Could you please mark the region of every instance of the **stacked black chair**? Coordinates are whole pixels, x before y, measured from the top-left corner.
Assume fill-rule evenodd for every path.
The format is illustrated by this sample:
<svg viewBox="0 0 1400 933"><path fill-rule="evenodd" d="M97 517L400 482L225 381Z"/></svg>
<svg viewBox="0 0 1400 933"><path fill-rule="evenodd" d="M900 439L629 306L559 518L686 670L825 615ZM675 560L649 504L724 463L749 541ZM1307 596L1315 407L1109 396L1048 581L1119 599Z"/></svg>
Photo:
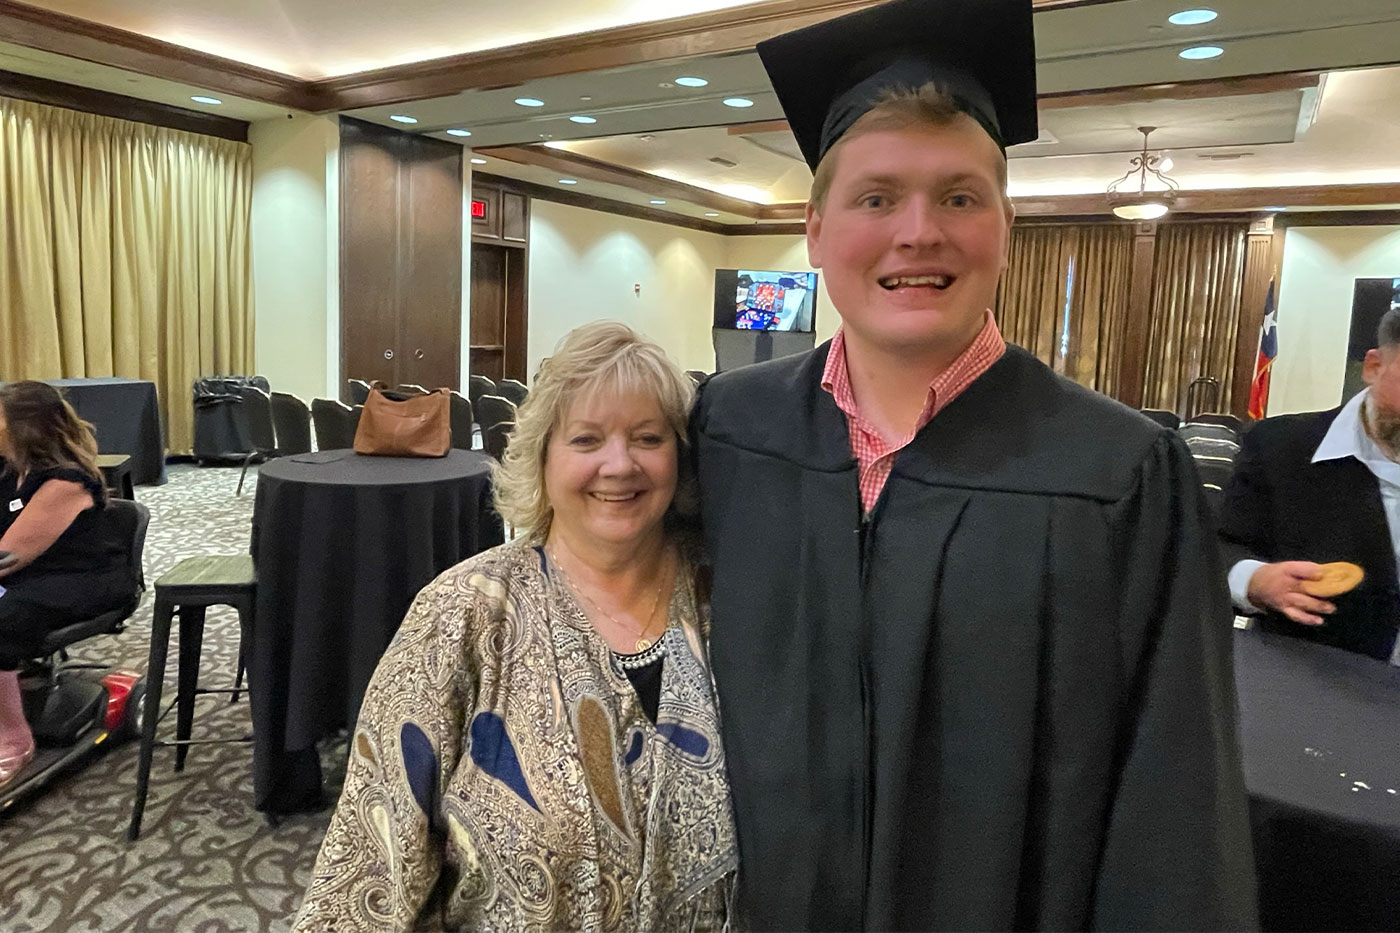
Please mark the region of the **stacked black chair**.
<svg viewBox="0 0 1400 933"><path fill-rule="evenodd" d="M523 404L529 392L528 387L518 380L512 379L502 379L497 384L495 394L507 399L517 406Z"/></svg>
<svg viewBox="0 0 1400 933"><path fill-rule="evenodd" d="M243 411L254 448L244 459L236 494L241 495L248 467L255 458L266 459L277 455L277 442L272 412L271 397L266 391L254 386L241 386L240 391Z"/></svg>
<svg viewBox="0 0 1400 933"><path fill-rule="evenodd" d="M487 431L494 425L504 423L514 423L516 419L516 406L507 399L497 395L486 394L474 403L474 408L477 422L481 427L484 438Z"/></svg>
<svg viewBox="0 0 1400 933"><path fill-rule="evenodd" d="M272 392L270 401L276 437L277 456L287 456L308 453L312 450L311 431L311 413L306 403L298 397L290 393L282 392Z"/></svg>
<svg viewBox="0 0 1400 933"><path fill-rule="evenodd" d="M479 409L479 400L483 395L496 394L496 389L494 381L485 376L477 375L469 375L468 397L472 404L474 409Z"/></svg>
<svg viewBox="0 0 1400 933"><path fill-rule="evenodd" d="M251 386L266 392L271 391L268 382L263 376L212 376L195 380L192 387L194 414L194 431L193 452L197 461L241 459L251 452L257 452L244 404L243 388Z"/></svg>
<svg viewBox="0 0 1400 933"><path fill-rule="evenodd" d="M1181 420L1178 415L1174 412L1164 410L1148 409L1141 409L1142 414L1165 427L1175 430L1181 426Z"/></svg>
<svg viewBox="0 0 1400 933"><path fill-rule="evenodd" d="M1198 474L1213 509L1218 516L1221 508L1224 489L1229 482L1240 447L1237 436L1232 429L1224 425L1194 423L1183 426L1179 433L1193 456Z"/></svg>
<svg viewBox="0 0 1400 933"><path fill-rule="evenodd" d="M1194 415L1189 422L1193 424L1213 424L1231 428L1237 436L1242 435L1244 428L1244 424L1239 418L1232 414L1216 412L1208 412Z"/></svg>
<svg viewBox="0 0 1400 933"><path fill-rule="evenodd" d="M196 695L231 693L235 701L240 693L244 662L243 650L252 627L255 609L256 581L251 555L187 557L157 581L147 680L142 716L136 792L127 839L134 841L139 835L149 784L149 775L155 746L176 746L175 771L182 771L190 745ZM229 605L238 611L240 626L239 668L234 687L201 689L198 682L201 649L207 607ZM156 727L162 716L160 708L172 620L178 611L180 629L178 670L176 739L172 742L156 742Z"/></svg>
<svg viewBox="0 0 1400 933"><path fill-rule="evenodd" d="M503 459L509 442L509 438L515 427L514 422L498 422L483 430L483 447L489 455L499 462Z"/></svg>
<svg viewBox="0 0 1400 933"><path fill-rule="evenodd" d="M418 384L401 384L397 387L397 391L409 396L418 396L431 394L430 390L423 386Z"/></svg>
<svg viewBox="0 0 1400 933"><path fill-rule="evenodd" d="M709 374L702 371L694 370L686 370L686 375L689 376L696 386L700 386L709 378Z"/></svg>
<svg viewBox="0 0 1400 933"><path fill-rule="evenodd" d="M317 449L322 450L347 449L353 447L354 437L357 429L362 406L351 407L337 400L317 398L311 402L311 414L315 430Z"/></svg>
<svg viewBox="0 0 1400 933"><path fill-rule="evenodd" d="M71 670L104 669L106 665L65 662L67 648L90 637L121 632L139 604L145 585L143 566L144 547L151 514L143 504L131 500L112 499L98 515L98 521L111 524L112 538L130 542L126 565L129 575L130 599L121 606L93 618L72 623L49 633L41 645L39 654L44 660L42 668L47 679L39 711L31 720L33 732L38 743L66 744L80 728L95 720L98 705L106 703L106 691L91 679L65 676ZM140 696L131 696L128 705L128 717L139 716Z"/></svg>
<svg viewBox="0 0 1400 933"><path fill-rule="evenodd" d="M457 449L469 450L473 448L474 419L473 406L471 400L454 390L450 392L450 421L452 436L452 446Z"/></svg>
<svg viewBox="0 0 1400 933"><path fill-rule="evenodd" d="M352 405L362 405L367 401L371 388L370 384L364 380L356 379L349 379L348 382L350 396Z"/></svg>

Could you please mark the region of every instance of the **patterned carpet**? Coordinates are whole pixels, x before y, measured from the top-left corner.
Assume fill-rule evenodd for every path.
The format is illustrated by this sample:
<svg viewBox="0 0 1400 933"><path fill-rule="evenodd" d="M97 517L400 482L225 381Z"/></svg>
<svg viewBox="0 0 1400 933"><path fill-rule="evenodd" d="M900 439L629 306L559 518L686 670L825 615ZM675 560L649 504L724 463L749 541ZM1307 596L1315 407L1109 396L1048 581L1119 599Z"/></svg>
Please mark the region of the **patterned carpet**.
<svg viewBox="0 0 1400 933"><path fill-rule="evenodd" d="M125 838L134 793L137 745L134 741L118 746L50 787L0 820L0 931L230 930L285 930L298 906L331 811L290 818L272 829L252 807L251 745L243 744L193 746L182 774L173 773L173 749L156 749L141 838L130 845ZM242 497L234 498L238 469L172 466L167 486L137 488L137 496L153 513L144 560L148 585L185 556L247 552L255 487L252 475ZM124 632L79 644L73 658L146 671L153 596L149 591ZM239 623L230 609L211 609L206 626L201 662L201 686L231 685L236 668ZM248 736L251 727L246 696L235 705L220 697L202 697L197 703L194 739ZM334 801L344 769L344 744L329 743L322 755L329 799ZM178 638L173 638L164 689L166 700L173 698ZM161 722L161 736L173 737L174 715Z"/></svg>

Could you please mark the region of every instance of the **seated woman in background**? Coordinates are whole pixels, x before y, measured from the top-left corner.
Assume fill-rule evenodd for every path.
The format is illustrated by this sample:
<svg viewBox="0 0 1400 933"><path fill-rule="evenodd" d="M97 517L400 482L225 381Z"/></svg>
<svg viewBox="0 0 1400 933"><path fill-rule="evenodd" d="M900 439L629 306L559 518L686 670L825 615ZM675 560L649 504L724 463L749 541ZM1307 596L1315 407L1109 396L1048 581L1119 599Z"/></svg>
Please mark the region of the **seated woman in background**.
<svg viewBox="0 0 1400 933"><path fill-rule="evenodd" d="M497 508L520 535L445 572L420 593L369 685L351 746L344 790L321 849L296 926L299 930L384 928L613 930L720 929L737 861L726 773L705 650L708 610L697 592L693 539L684 516L695 509L692 482L681 478L693 385L657 346L621 324L599 322L572 331L541 367L494 480Z"/></svg>
<svg viewBox="0 0 1400 933"><path fill-rule="evenodd" d="M0 387L0 552L9 552L0 570L0 787L14 778L34 754L34 739L23 717L17 671L21 662L38 654L44 639L50 631L119 607L132 598L126 566L127 542L106 540L97 514L106 504L105 490L96 463L97 445L89 425L80 420L58 391L45 383L26 381Z"/></svg>

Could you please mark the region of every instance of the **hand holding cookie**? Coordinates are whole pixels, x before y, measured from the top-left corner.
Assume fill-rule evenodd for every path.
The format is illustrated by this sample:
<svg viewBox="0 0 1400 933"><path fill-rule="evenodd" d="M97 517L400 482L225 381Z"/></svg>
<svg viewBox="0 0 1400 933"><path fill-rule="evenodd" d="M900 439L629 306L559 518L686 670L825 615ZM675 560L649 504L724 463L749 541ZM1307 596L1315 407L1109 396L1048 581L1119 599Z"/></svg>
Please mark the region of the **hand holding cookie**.
<svg viewBox="0 0 1400 933"><path fill-rule="evenodd" d="M1324 591L1329 595L1336 595L1347 590L1328 586L1329 574L1322 565L1305 561L1288 561L1263 565L1258 568L1249 581L1248 600L1258 608L1276 611L1301 624L1315 626L1323 624L1326 616L1335 612L1335 606L1324 598L1311 592L1309 588L1319 588L1319 593Z"/></svg>
<svg viewBox="0 0 1400 933"><path fill-rule="evenodd" d="M1321 576L1304 582L1302 586L1303 590L1314 597L1329 598L1345 594L1360 584L1365 576L1364 570L1356 564L1345 562L1334 562L1319 566Z"/></svg>

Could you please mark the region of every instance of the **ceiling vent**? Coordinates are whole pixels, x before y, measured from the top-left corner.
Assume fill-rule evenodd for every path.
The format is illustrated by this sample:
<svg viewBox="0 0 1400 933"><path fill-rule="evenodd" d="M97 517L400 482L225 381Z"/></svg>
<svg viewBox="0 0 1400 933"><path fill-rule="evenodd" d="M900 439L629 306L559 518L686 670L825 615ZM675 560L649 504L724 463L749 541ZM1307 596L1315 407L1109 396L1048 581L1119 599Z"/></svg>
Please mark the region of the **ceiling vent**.
<svg viewBox="0 0 1400 933"><path fill-rule="evenodd" d="M710 157L708 161L715 164L728 168L732 168L737 166L737 162L718 156Z"/></svg>

